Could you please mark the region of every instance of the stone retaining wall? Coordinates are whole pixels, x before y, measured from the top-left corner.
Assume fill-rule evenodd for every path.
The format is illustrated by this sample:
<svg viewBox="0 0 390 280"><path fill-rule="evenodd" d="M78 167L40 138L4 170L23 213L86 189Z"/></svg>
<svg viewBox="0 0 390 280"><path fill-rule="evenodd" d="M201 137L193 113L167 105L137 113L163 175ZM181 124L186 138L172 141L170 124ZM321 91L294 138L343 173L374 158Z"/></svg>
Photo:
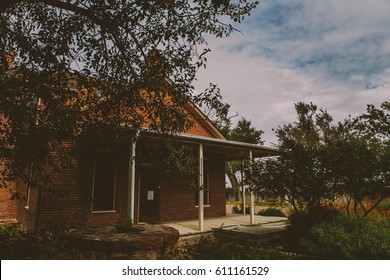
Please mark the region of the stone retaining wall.
<svg viewBox="0 0 390 280"><path fill-rule="evenodd" d="M133 227L142 231L136 232L118 233L115 227L87 228L74 230L70 232L72 245L81 250L86 259L103 259L107 260L112 259L151 260L164 260L179 259L180 255L178 247L179 232L175 229L170 227L159 225L134 225Z"/></svg>

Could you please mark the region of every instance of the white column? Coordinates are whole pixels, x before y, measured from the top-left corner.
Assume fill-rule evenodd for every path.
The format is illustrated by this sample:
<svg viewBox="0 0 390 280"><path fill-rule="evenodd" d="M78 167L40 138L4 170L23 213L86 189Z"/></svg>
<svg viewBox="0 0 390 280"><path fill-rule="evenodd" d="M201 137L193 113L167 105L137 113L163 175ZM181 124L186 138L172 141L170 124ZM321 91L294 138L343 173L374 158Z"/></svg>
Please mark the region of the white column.
<svg viewBox="0 0 390 280"><path fill-rule="evenodd" d="M250 224L253 225L255 224L254 214L254 204L255 198L253 190L250 190ZM252 151L249 151L249 155L250 165L249 164L250 170L251 175L252 173L252 161L253 157L252 155Z"/></svg>
<svg viewBox="0 0 390 280"><path fill-rule="evenodd" d="M128 187L128 203L129 219L134 222L135 210L134 211L135 205L135 183L136 177L135 179L136 159L136 146L137 138L139 133L137 131L133 137L132 135L131 141L130 154L129 158Z"/></svg>
<svg viewBox="0 0 390 280"><path fill-rule="evenodd" d="M245 201L246 199L245 194L246 194L245 190L244 179L243 162L243 160L241 160L241 179L242 195L242 206L244 216L246 213L246 208L245 210L246 201Z"/></svg>
<svg viewBox="0 0 390 280"><path fill-rule="evenodd" d="M203 144L199 144L199 162L198 166L199 170L199 179L198 177L199 189L200 187L198 194L199 194L198 198L199 204L199 231L203 232L204 230L204 191L203 189L204 185L204 181L203 162Z"/></svg>

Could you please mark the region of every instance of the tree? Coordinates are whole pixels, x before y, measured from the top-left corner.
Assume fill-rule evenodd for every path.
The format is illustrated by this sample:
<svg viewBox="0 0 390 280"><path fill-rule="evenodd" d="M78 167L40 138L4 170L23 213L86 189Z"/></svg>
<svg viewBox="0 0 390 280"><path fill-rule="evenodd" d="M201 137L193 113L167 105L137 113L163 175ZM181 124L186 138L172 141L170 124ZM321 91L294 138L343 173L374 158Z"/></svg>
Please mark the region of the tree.
<svg viewBox="0 0 390 280"><path fill-rule="evenodd" d="M346 196L347 200L346 212L350 213L350 204L352 204L354 213L366 216L381 202L390 196L390 109L389 102L384 102L379 109L372 105L367 105L367 113L361 115L353 119L349 119L344 122L345 132L340 134L339 139L329 144L329 149L335 151L331 162L339 187L339 194Z"/></svg>
<svg viewBox="0 0 390 280"><path fill-rule="evenodd" d="M229 115L230 111L230 105L223 102L222 97L220 90L217 85L213 84L209 84L209 89L205 91L199 96L195 96L195 101L203 112L220 130L225 136L228 134L231 126L231 120L239 114L236 114L231 116Z"/></svg>
<svg viewBox="0 0 390 280"><path fill-rule="evenodd" d="M235 127L227 130L227 133L225 133L226 138L230 140L243 142L255 144L263 144L264 142L261 138L263 131L259 130L252 126L252 122L242 117L237 123ZM241 183L236 174L242 173L245 167L242 161L228 161L225 166L226 173L231 183L235 200L240 200L241 198L240 185L241 187L243 179L241 175Z"/></svg>
<svg viewBox="0 0 390 280"><path fill-rule="evenodd" d="M257 174L261 171L268 173L263 177L259 175L259 188L263 191L267 191L271 188L271 195L276 195L286 198L297 212L305 205L310 211L315 207L321 205L322 200L332 198L334 194L329 182L330 180L329 173L323 164L322 159L326 152L326 142L334 136L331 116L323 109L318 110L317 106L312 103L308 104L301 102L295 103L295 109L297 113L297 121L291 124L280 126L275 130L279 143L278 148L280 152L280 157L263 162L259 162L254 169Z"/></svg>
<svg viewBox="0 0 390 280"><path fill-rule="evenodd" d="M80 134L88 128L94 128L111 137L119 137L124 128L131 130L147 127L161 133L182 131L192 124L186 119L182 105L186 101L203 101L202 94L194 99L192 82L198 69L205 66L208 50L206 38L209 34L218 37L228 36L235 30L229 21L240 22L259 2L206 0L185 1L105 0L84 1L72 0L8 0L2 2L0 8L0 89L0 113L2 120L0 127L1 142L0 151L2 183L19 178L31 183L38 183L45 166L62 167L70 151L67 146L62 145L65 138L73 143Z"/></svg>
<svg viewBox="0 0 390 280"><path fill-rule="evenodd" d="M390 196L389 167L389 140L387 127L389 122L388 102L383 103L380 110L371 105L368 106L368 113L354 119L350 119L334 124L331 116L323 109L318 110L316 105L299 102L294 105L298 116L296 122L279 127L275 130L279 141L280 157L254 162L252 175L248 180L254 189L267 195L285 197L291 204L296 212L306 209L310 212L315 208L341 197L347 197L346 210L348 214L352 203L354 213L366 216L382 201ZM372 202L368 204L363 203L368 199Z"/></svg>

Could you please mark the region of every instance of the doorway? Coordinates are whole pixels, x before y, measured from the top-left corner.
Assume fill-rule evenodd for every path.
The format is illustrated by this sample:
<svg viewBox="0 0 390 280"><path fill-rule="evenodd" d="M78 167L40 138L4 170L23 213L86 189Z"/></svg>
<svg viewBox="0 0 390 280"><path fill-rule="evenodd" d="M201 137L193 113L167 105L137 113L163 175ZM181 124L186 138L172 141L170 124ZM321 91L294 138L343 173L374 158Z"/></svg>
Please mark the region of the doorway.
<svg viewBox="0 0 390 280"><path fill-rule="evenodd" d="M159 173L157 168L153 166L141 166L140 175L140 209L139 218L140 222L156 223L159 218L160 190L159 177Z"/></svg>

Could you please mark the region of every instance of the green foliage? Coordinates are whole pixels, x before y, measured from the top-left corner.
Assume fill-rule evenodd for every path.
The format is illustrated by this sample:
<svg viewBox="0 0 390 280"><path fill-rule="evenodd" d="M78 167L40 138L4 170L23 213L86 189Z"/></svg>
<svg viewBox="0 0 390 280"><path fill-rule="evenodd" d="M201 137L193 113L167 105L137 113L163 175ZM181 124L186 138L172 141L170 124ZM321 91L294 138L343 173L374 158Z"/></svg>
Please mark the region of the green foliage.
<svg viewBox="0 0 390 280"><path fill-rule="evenodd" d="M259 211L257 215L268 216L282 217L286 217L286 216L280 209L272 207L271 207L264 210Z"/></svg>
<svg viewBox="0 0 390 280"><path fill-rule="evenodd" d="M229 114L230 105L226 103L222 102L222 96L218 87L214 84L210 84L208 90L204 91L201 95L196 96L194 101L199 107L206 116L221 130L224 135L229 130L231 122L231 118Z"/></svg>
<svg viewBox="0 0 390 280"><path fill-rule="evenodd" d="M220 97L217 87L211 86L209 90L196 96L192 84L199 68L205 67L209 51L206 38L229 36L235 29L229 22L240 22L258 5L258 1L168 1L108 0L68 1L63 0L33 1L3 1L0 7L0 86L2 90L0 97L0 133L2 137L0 144L0 159L3 165L1 180L10 181L20 178L32 185L42 183L43 169L48 166L59 169L72 160L69 150L63 150L64 138L72 144L75 136L92 127L108 126L126 130L145 128L161 133L182 132L192 125L183 108L185 102L210 103L223 113L227 108L218 102ZM8 55L13 56L14 69L10 70L11 61L4 58Z"/></svg>
<svg viewBox="0 0 390 280"><path fill-rule="evenodd" d="M263 244L259 241L247 240L239 240L233 241L226 239L218 239L203 237L195 244L186 246L185 251L185 259L202 260L270 260L291 259L295 256L284 252L282 246L271 246Z"/></svg>
<svg viewBox="0 0 390 280"><path fill-rule="evenodd" d="M242 206L234 205L232 209L232 212L235 213L241 213L242 215L243 211ZM250 213L250 207L245 207L245 210L246 214Z"/></svg>
<svg viewBox="0 0 390 280"><path fill-rule="evenodd" d="M240 118L242 119L238 121L236 126L230 130L226 136L229 140L237 141L256 144L263 144L264 142L261 138L261 137L264 132L265 131L259 130L252 126L252 122L251 121L244 118Z"/></svg>
<svg viewBox="0 0 390 280"><path fill-rule="evenodd" d="M275 131L279 141L278 147L280 152L280 157L257 161L246 171L249 185L261 195L285 197L296 212L309 210L324 205L338 196L347 198L346 210L349 214L351 204L355 214L366 216L382 201L390 196L390 158L389 135L386 129L390 119L389 107L388 102L382 104L381 109L376 109L373 105L368 106L368 113L354 119L350 119L334 124L331 116L323 109L318 109L316 105L300 102L295 104L298 121L278 127ZM365 200L373 201L373 203L365 204Z"/></svg>
<svg viewBox="0 0 390 280"><path fill-rule="evenodd" d="M194 189L198 188L198 160L196 153L193 148L189 146L176 143L170 143L165 141L166 145L165 151L166 151L165 155L161 156L161 151L155 151L156 154L153 156L159 155L156 159L157 163L165 177L165 179L168 183L176 178L182 178L185 183L185 186L190 187Z"/></svg>
<svg viewBox="0 0 390 280"><path fill-rule="evenodd" d="M231 128L230 123L223 130L225 137L229 140L237 141L256 144L262 144L265 142L260 138L264 132L262 130L258 130L252 126L252 122L243 118L237 122L235 127ZM234 191L234 198L238 201L241 197L240 188L242 177L240 181L238 176L249 164L249 160L244 161L230 161L226 163L225 167L225 171L231 183L232 187Z"/></svg>
<svg viewBox="0 0 390 280"><path fill-rule="evenodd" d="M255 205L260 206L265 206L281 208L287 207L289 205L285 202L268 201L257 201L256 200Z"/></svg>
<svg viewBox="0 0 390 280"><path fill-rule="evenodd" d="M390 211L390 201L386 201L384 202L383 202L377 206L377 210L380 211Z"/></svg>
<svg viewBox="0 0 390 280"><path fill-rule="evenodd" d="M390 259L390 223L380 224L376 224L367 219L357 216L338 215L329 221L313 226L310 230L309 236L302 240L302 244L309 254L322 259Z"/></svg>
<svg viewBox="0 0 390 280"><path fill-rule="evenodd" d="M7 227L0 223L0 259L14 259L18 260L25 259L78 259L82 258L81 252L78 251L72 248L69 243L69 237L67 231L46 232L38 236L34 235L31 231L26 230L19 227Z"/></svg>
<svg viewBox="0 0 390 280"><path fill-rule="evenodd" d="M335 216L339 215L339 212L337 210L327 207L319 206L321 207L316 207L311 210L313 211L307 212L296 212L292 213L289 217L289 224L288 229L290 232L294 232L301 236L306 236L309 232L312 227L320 223L326 222L330 220Z"/></svg>
<svg viewBox="0 0 390 280"><path fill-rule="evenodd" d="M327 139L332 139L335 134L331 128L332 117L324 110L317 110L317 106L311 103L307 104L300 102L295 104L295 108L298 116L296 122L276 128L276 134L279 140L279 145L280 157L253 162L251 170L247 174L248 181L251 187L263 195L286 197L293 207L295 211L299 211L302 207L307 206L309 209L321 205L321 200L334 197L334 192L330 184L331 179L328 172L327 167L323 165L323 158L327 151L326 144Z"/></svg>
<svg viewBox="0 0 390 280"><path fill-rule="evenodd" d="M134 224L132 220L130 219L129 219L124 222L116 225L115 226L116 230L121 233L130 232L139 232L144 230L142 228L134 227L133 226Z"/></svg>
<svg viewBox="0 0 390 280"><path fill-rule="evenodd" d="M331 208L325 207L315 207L309 212L305 211L295 212L291 213L288 218L289 222L283 243L287 251L295 252L307 255L307 252L301 247L300 240L308 238L311 228L317 224L331 220L334 216L340 213L338 211Z"/></svg>
<svg viewBox="0 0 390 280"><path fill-rule="evenodd" d="M235 213L242 213L242 212L238 206L236 205L235 204L232 208L232 212Z"/></svg>

